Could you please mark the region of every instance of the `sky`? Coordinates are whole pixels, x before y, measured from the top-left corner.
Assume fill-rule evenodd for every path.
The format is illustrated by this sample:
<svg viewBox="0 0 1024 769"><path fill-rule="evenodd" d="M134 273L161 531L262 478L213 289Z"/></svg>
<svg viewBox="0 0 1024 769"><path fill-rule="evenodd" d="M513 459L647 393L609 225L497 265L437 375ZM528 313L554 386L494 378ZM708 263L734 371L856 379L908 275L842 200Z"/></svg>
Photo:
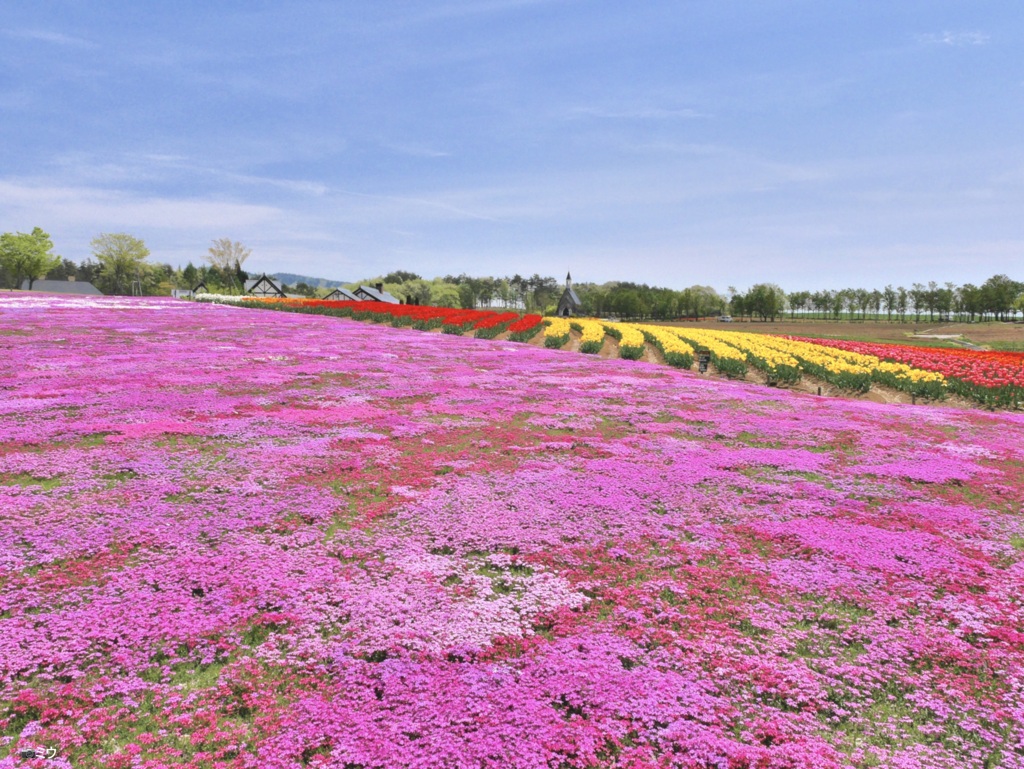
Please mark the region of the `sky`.
<svg viewBox="0 0 1024 769"><path fill-rule="evenodd" d="M44 228L64 257L82 261L99 233L126 232L145 240L156 262L200 264L213 239L227 237L251 247L248 271L286 272L351 282L403 268L424 275L572 275L577 282L632 281L679 288L701 283L723 291L769 281L791 291L941 282L978 283L997 273L1024 281L1024 20L1019 1L873 0L646 0L626 3L601 0L269 1L9 0L0 16L0 232Z"/></svg>

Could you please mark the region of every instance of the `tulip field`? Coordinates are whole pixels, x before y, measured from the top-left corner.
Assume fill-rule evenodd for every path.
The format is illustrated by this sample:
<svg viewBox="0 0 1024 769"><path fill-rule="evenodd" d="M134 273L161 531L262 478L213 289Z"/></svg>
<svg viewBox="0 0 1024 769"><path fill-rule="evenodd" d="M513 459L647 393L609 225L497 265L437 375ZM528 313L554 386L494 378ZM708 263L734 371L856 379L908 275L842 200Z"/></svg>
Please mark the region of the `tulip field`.
<svg viewBox="0 0 1024 769"><path fill-rule="evenodd" d="M1024 353L1004 353L970 350L940 350L899 345L802 338L677 326L613 322L582 318L543 318L529 314L360 302L203 295L199 299L241 306L348 317L425 330L438 328L452 334L472 333L477 338L495 338L507 331L507 339L524 342L542 333L545 347L559 349L569 345L573 331L579 334L579 352L594 354L602 350L606 336L616 340L618 357L635 360L644 358L646 343L657 349L669 365L690 370L697 350L706 350L718 373L734 379L744 379L753 368L774 386L792 386L808 375L845 393L862 394L879 384L921 398L937 401L952 393L991 408L1018 409L1024 402Z"/></svg>
<svg viewBox="0 0 1024 769"><path fill-rule="evenodd" d="M934 349L892 344L876 344L849 341L809 339L804 342L897 362L941 375L952 391L980 402L1003 406L1020 404L1024 398L1024 352L999 352L959 349Z"/></svg>
<svg viewBox="0 0 1024 769"><path fill-rule="evenodd" d="M488 317L417 307L390 327L304 311L278 312L156 298L0 296L0 767L62 767L577 769L1024 768L1024 414L822 398L638 360L561 352L535 340L552 329L535 316ZM604 329L568 328L582 344L654 345L680 365L697 345L742 364L857 375L858 355L892 363L895 380L921 371L962 378L965 364L836 345L768 338L751 354L752 341L615 324Z"/></svg>

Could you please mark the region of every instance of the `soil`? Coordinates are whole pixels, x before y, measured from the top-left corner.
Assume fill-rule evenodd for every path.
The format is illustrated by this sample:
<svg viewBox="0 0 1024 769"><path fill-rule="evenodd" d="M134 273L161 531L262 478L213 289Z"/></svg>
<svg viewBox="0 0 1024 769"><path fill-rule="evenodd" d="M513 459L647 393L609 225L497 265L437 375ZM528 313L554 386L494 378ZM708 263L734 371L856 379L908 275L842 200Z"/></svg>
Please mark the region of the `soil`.
<svg viewBox="0 0 1024 769"><path fill-rule="evenodd" d="M619 345L617 340L610 336L606 336L602 348L598 354L600 358L607 359L619 358Z"/></svg>

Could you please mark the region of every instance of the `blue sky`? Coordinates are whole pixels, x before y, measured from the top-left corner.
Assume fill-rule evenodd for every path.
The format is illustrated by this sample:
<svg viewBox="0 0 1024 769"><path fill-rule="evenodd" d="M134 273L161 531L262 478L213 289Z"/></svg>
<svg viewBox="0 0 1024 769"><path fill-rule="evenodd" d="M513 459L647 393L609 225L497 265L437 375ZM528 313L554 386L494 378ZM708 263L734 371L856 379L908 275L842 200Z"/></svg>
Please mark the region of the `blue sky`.
<svg viewBox="0 0 1024 769"><path fill-rule="evenodd" d="M61 254L77 261L89 255L89 239L102 232L128 232L144 239L157 261L198 263L213 238L230 237L253 248L247 268L353 280L400 268L424 274L550 274L584 281L631 280L681 288L695 283L742 288L768 280L790 290L895 285L929 281L980 282L999 272L1024 281L1024 15L1018 2L714 0L634 3L561 0L262 2L258 0L149 2L14 0L0 19L0 231L47 229Z"/></svg>

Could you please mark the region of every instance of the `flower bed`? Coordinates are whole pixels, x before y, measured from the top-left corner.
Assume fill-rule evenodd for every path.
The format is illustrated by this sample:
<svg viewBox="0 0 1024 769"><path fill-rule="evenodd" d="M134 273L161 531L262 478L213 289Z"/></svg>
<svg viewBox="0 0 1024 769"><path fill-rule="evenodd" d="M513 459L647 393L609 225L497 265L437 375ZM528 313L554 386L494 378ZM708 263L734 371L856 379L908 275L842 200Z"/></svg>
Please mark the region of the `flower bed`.
<svg viewBox="0 0 1024 769"><path fill-rule="evenodd" d="M257 313L176 300L0 296L0 486L0 765L87 767L608 767L1022 767L1024 649L1024 421L1017 415L847 402L703 381L687 372L553 353L538 347L401 331L308 315ZM56 750L55 762L21 760L20 750Z"/></svg>
<svg viewBox="0 0 1024 769"><path fill-rule="evenodd" d="M848 351L902 364L920 370L936 373L945 379L948 388L958 394L987 406L1006 408L1019 408L1024 401L1024 353L996 352L954 349L928 348L891 344L881 344L825 339L803 339L802 341L825 347Z"/></svg>

